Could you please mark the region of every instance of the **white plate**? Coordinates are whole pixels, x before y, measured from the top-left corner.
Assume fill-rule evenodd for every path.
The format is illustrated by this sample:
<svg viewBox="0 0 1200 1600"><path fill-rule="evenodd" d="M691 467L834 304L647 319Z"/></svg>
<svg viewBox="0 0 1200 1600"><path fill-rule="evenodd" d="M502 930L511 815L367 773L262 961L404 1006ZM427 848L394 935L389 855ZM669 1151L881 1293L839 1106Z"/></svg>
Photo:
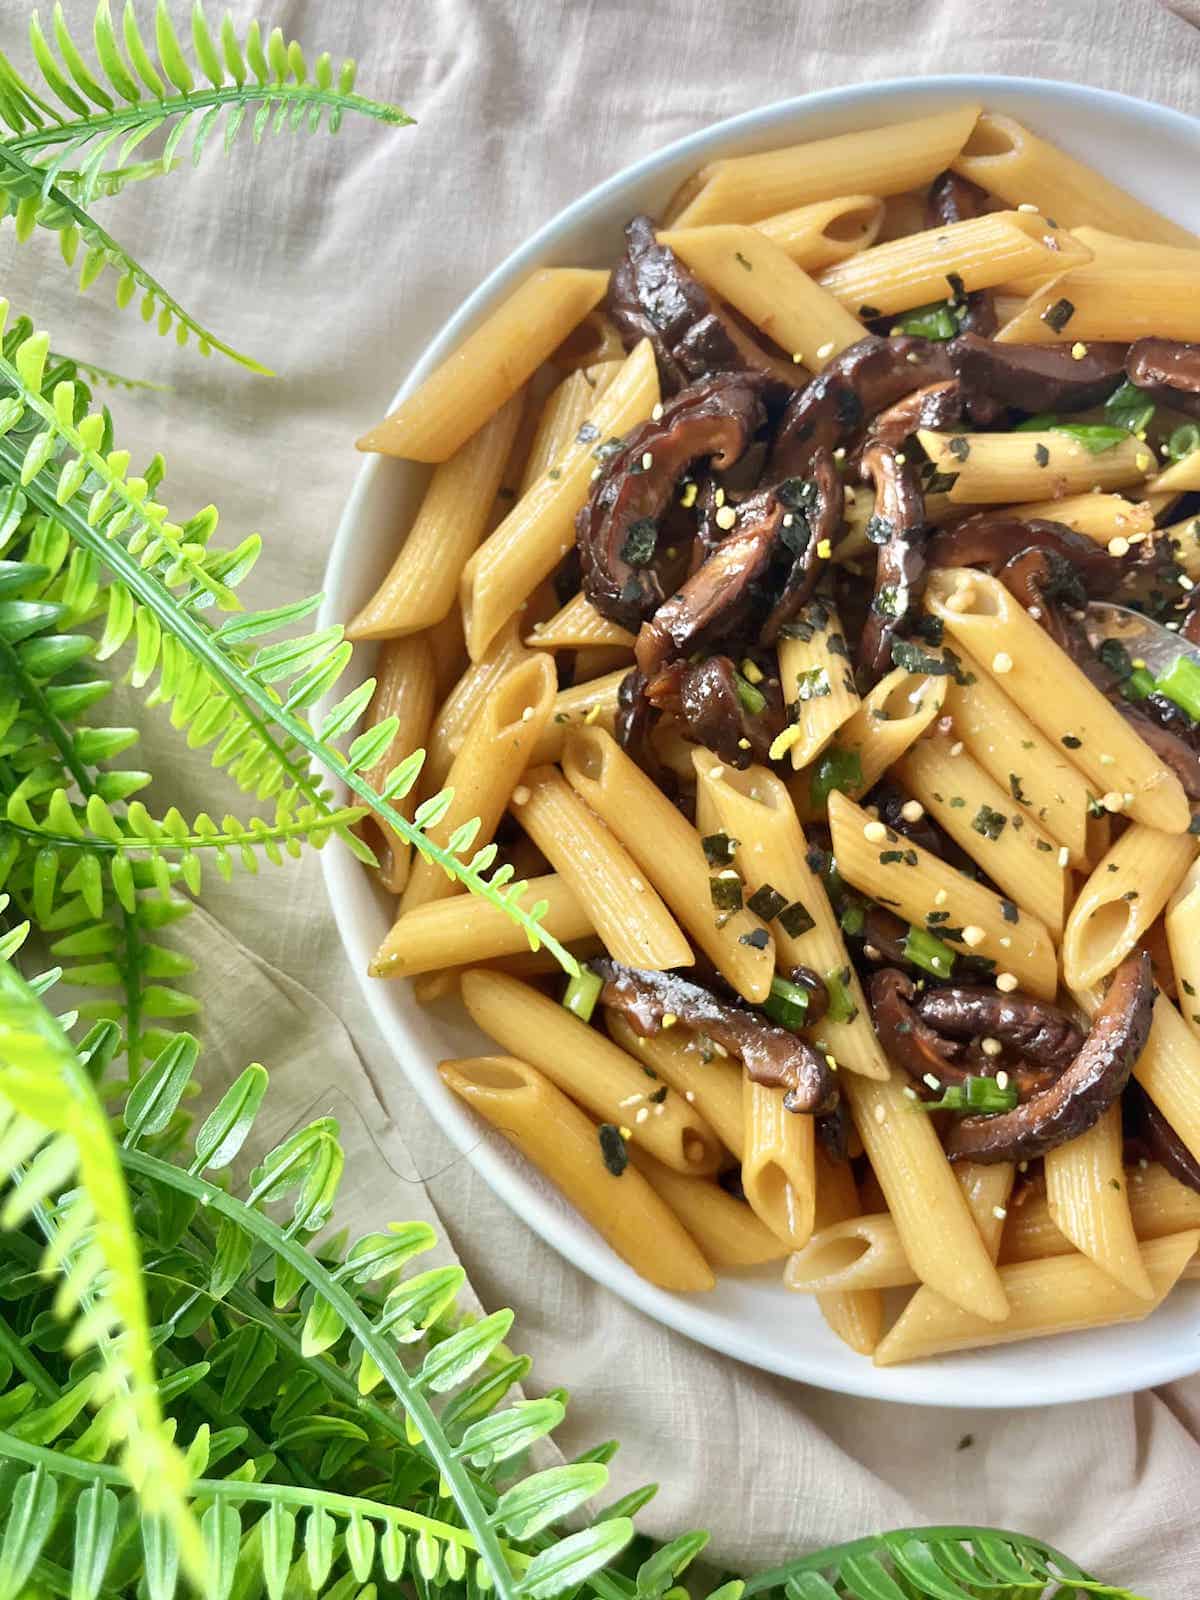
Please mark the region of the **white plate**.
<svg viewBox="0 0 1200 1600"><path fill-rule="evenodd" d="M443 1086L433 1066L437 1058L477 1048L478 1035L465 1018L446 1017L416 1006L407 983L368 980L365 966L390 924L389 904L347 852L329 849L322 856L330 898L343 942L383 1035L432 1115L498 1194L546 1240L574 1264L656 1319L719 1351L782 1375L846 1393L939 1406L989 1407L1051 1404L1124 1392L1180 1377L1200 1368L1200 1285L1185 1285L1148 1322L948 1357L904 1367L878 1370L832 1336L811 1299L784 1291L775 1268L723 1278L710 1295L686 1297L665 1292L639 1279L551 1187L497 1135L481 1135L481 1126ZM421 356L398 391L393 407L534 268L543 265L609 265L618 256L622 223L638 210L657 211L684 177L707 160L904 119L968 100L1014 115L1178 220L1200 231L1200 198L1193 180L1200 163L1200 121L1144 102L1071 84L1006 77L949 76L832 90L771 105L679 141L603 183L558 215L508 258L468 299ZM353 616L377 585L394 556L395 534L415 509L429 469L373 455L366 459L340 525L327 567L324 623ZM369 650L353 668L360 678L370 667Z"/></svg>

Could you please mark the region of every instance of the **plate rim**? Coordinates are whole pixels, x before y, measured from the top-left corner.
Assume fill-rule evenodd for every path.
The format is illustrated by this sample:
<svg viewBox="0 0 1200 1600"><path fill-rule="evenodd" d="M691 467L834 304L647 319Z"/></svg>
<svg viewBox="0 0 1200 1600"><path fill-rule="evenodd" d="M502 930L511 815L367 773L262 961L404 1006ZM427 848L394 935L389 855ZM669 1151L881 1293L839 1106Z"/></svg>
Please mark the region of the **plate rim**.
<svg viewBox="0 0 1200 1600"><path fill-rule="evenodd" d="M391 1012L387 985L366 976L369 948L354 920L351 898L362 886L362 868L347 850L321 852L323 881L343 949L381 1037L435 1123L506 1206L552 1248L604 1289L610 1290L654 1320L713 1350L778 1376L855 1397L931 1407L986 1410L1064 1404L1132 1393L1128 1364L1111 1357L1106 1377L1096 1380L1094 1362L1079 1362L1081 1376L1072 1384L1057 1372L1039 1380L1034 1373L1016 1398L989 1387L965 1400L958 1392L938 1393L936 1361L879 1369L861 1355L843 1369L810 1349L801 1360L786 1361L705 1310L703 1298L674 1295L641 1279L576 1215L593 1242L583 1259L574 1255L561 1232L561 1219L475 1119L448 1094L423 1051L403 1035L404 1021ZM1103 111L1113 109L1170 124L1175 131L1200 141L1200 117L1136 96L1066 80L1023 75L952 73L888 78L872 83L848 84L779 99L706 125L642 156L597 183L551 216L486 274L429 339L399 385L387 410L394 410L462 338L512 280L542 260L560 235L571 230L627 185L648 182L672 164L750 134L766 133L798 114L851 106L875 112L897 99L955 90L980 100L998 92L1033 93ZM352 560L354 532L377 476L388 468L389 458L368 454L360 465L333 538L324 568L320 627L340 621L331 597L339 593ZM1200 1371L1200 1345L1190 1356L1166 1346L1139 1359L1132 1385L1141 1390Z"/></svg>

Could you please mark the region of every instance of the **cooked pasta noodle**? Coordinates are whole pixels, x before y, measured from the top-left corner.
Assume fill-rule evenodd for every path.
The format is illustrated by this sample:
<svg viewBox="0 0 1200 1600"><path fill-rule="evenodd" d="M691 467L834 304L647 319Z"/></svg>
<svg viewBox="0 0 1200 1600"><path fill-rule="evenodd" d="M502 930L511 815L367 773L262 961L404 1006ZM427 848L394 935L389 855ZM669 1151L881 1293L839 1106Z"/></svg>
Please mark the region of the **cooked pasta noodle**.
<svg viewBox="0 0 1200 1600"><path fill-rule="evenodd" d="M799 266L809 273L817 272L874 244L883 219L884 203L879 197L863 194L854 194L813 203L761 219L754 225L782 249Z"/></svg>
<svg viewBox="0 0 1200 1600"><path fill-rule="evenodd" d="M397 730L385 755L363 775L373 788L381 789L389 773L402 759L423 746L428 732L435 702L435 672L433 655L426 638L413 636L384 643L376 667L376 687L368 709L367 722L371 728L393 716L398 720ZM380 856L379 880L391 893L401 893L409 876L411 848L392 827L364 818L364 830ZM411 821L416 799L411 790L409 795L391 802Z"/></svg>
<svg viewBox="0 0 1200 1600"><path fill-rule="evenodd" d="M1122 1157L1123 1141L1120 1107L1114 1103L1090 1129L1045 1155L1045 1175L1050 1215L1058 1229L1071 1244L1136 1297L1153 1300L1154 1291L1140 1253L1125 1185Z"/></svg>
<svg viewBox="0 0 1200 1600"><path fill-rule="evenodd" d="M1188 834L1169 835L1136 823L1122 833L1078 892L1063 934L1062 959L1064 980L1070 988L1086 989L1098 983L1121 962L1157 918L1196 858L1196 840Z"/></svg>
<svg viewBox="0 0 1200 1600"><path fill-rule="evenodd" d="M779 1260L786 1254L787 1245L774 1234L744 1201L738 1200L710 1179L689 1177L667 1168L645 1153L634 1149L631 1162L678 1219L711 1265L716 1269L735 1270Z"/></svg>
<svg viewBox="0 0 1200 1600"><path fill-rule="evenodd" d="M462 964L473 964L525 951L527 942L523 931L502 908L478 897L458 898L428 902L399 916L372 959L370 975L383 978L409 977ZM528 892L530 904L547 903L542 923L547 932L565 944L592 934L593 923L571 886L555 873L529 879Z"/></svg>
<svg viewBox="0 0 1200 1600"><path fill-rule="evenodd" d="M1152 452L1132 435L1098 454L1068 433L1058 431L975 434L964 440L967 453L955 441L965 437L922 429L917 433L921 444L939 473L954 479L948 490L951 501L978 504L1041 501L1050 496L1070 496L1095 489L1112 490L1144 484L1156 465Z"/></svg>
<svg viewBox="0 0 1200 1600"><path fill-rule="evenodd" d="M622 1014L615 1010L606 1016L606 1027L611 1038L646 1070L685 1098L712 1128L722 1143L740 1162L744 1149L743 1076L742 1067L727 1057L719 1046L681 1027L644 1036L636 1032Z"/></svg>

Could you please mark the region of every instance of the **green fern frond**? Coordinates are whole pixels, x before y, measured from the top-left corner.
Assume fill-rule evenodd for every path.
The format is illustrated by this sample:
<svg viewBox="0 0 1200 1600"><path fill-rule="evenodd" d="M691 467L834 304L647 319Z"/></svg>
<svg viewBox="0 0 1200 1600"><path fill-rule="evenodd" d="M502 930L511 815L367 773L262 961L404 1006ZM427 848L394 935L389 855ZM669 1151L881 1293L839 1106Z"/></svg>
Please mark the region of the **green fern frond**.
<svg viewBox="0 0 1200 1600"><path fill-rule="evenodd" d="M123 1468L137 1488L147 1511L171 1530L190 1572L202 1570L201 1549L187 1500L188 1472L164 1425L156 1387L152 1343L143 1290L137 1234L110 1127L89 1072L59 1025L9 964L0 963L0 1168L8 1184L0 1224L11 1229L72 1188L76 1176L81 1187L65 1204L67 1243L51 1238L44 1266L62 1275L55 1301L59 1316L76 1316L69 1343L76 1355L94 1348L104 1351L104 1368L97 1394L112 1406L115 1434L122 1439ZM97 1051L111 1044L102 1032L91 1041Z"/></svg>
<svg viewBox="0 0 1200 1600"><path fill-rule="evenodd" d="M119 39L108 0L100 0L93 29L96 62L89 63L56 3L48 34L35 11L30 21L30 43L41 82L31 82L0 52L0 121L10 132L0 143L0 206L12 213L19 241L41 228L57 232L68 265L84 245L79 287L86 289L108 268L118 273L117 302L122 307L139 295L143 318L184 343L194 336L203 355L215 349L254 371L269 370L222 341L182 307L90 213L91 203L132 183L172 170L185 139L194 165L219 130L227 153L251 110L255 143L270 129L336 132L347 111L398 127L412 122L401 109L354 94L355 65L348 60L336 71L326 53L309 62L300 46L275 29L265 39L256 21L240 39L228 15L215 35L198 0L192 8L190 49L179 36L164 0L158 0L152 44L144 35L131 0L127 0ZM162 152L151 161L129 162L142 142L162 132Z"/></svg>
<svg viewBox="0 0 1200 1600"><path fill-rule="evenodd" d="M88 384L101 384L112 388L134 391L172 392L172 385L130 376L99 365L87 358L61 352L51 351L48 359L51 365L63 368L66 376L73 377L77 372Z"/></svg>

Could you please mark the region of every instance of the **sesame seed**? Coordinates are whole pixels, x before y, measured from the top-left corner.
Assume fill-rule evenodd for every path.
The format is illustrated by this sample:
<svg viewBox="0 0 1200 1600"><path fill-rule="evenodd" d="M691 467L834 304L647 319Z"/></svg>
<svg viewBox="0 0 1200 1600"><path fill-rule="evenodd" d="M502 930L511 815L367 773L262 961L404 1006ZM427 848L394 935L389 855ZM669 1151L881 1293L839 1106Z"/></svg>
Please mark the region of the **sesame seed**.
<svg viewBox="0 0 1200 1600"><path fill-rule="evenodd" d="M793 526L795 521L793 513L789 512L782 517L782 526L789 527Z"/></svg>
<svg viewBox="0 0 1200 1600"><path fill-rule="evenodd" d="M906 354L905 360L908 364L917 365L921 359L919 353L915 351L911 351Z"/></svg>
<svg viewBox="0 0 1200 1600"><path fill-rule="evenodd" d="M1068 866L1070 859L1070 852L1068 847L1062 846L1059 849L1057 859L1059 867L1064 868Z"/></svg>
<svg viewBox="0 0 1200 1600"><path fill-rule="evenodd" d="M638 1125L644 1122L649 1118L649 1112L648 1108L643 1106L635 1114L635 1121Z"/></svg>
<svg viewBox="0 0 1200 1600"><path fill-rule="evenodd" d="M1135 459L1135 463L1138 470L1144 473L1149 473L1152 469L1154 464L1152 455L1147 451L1139 451Z"/></svg>
<svg viewBox="0 0 1200 1600"><path fill-rule="evenodd" d="M931 1089L937 1091L941 1086L940 1080L930 1072L923 1075L923 1082Z"/></svg>
<svg viewBox="0 0 1200 1600"><path fill-rule="evenodd" d="M1114 790L1106 793L1102 798L1101 803L1105 810L1111 813L1118 813L1124 809L1125 803L1125 797L1119 792Z"/></svg>
<svg viewBox="0 0 1200 1600"><path fill-rule="evenodd" d="M740 737L737 742L739 750L747 750L751 749L751 743L748 738Z"/></svg>
<svg viewBox="0 0 1200 1600"><path fill-rule="evenodd" d="M839 446L833 450L833 456L836 462L840 462L844 461L846 457L846 450L844 446Z"/></svg>
<svg viewBox="0 0 1200 1600"><path fill-rule="evenodd" d="M763 681L763 672L752 659L746 657L741 664L742 675L752 684L757 685Z"/></svg>
<svg viewBox="0 0 1200 1600"><path fill-rule="evenodd" d="M1001 1041L993 1037L984 1037L981 1041L981 1048L984 1054L989 1057L994 1057L1001 1054L1003 1047Z"/></svg>
<svg viewBox="0 0 1200 1600"><path fill-rule="evenodd" d="M1180 587L1187 591L1193 590L1195 586L1194 581L1184 573L1181 572L1178 577L1178 582Z"/></svg>
<svg viewBox="0 0 1200 1600"><path fill-rule="evenodd" d="M874 1109L874 1120L878 1123L882 1124L886 1119L886 1112L885 1107L881 1104L877 1104Z"/></svg>
<svg viewBox="0 0 1200 1600"><path fill-rule="evenodd" d="M1071 350L1072 359L1081 360L1088 354L1088 346L1082 342L1078 341L1072 345Z"/></svg>
<svg viewBox="0 0 1200 1600"><path fill-rule="evenodd" d="M681 505L686 509L691 507L695 504L698 493L698 486L694 481L686 484L683 490L680 500Z"/></svg>
<svg viewBox="0 0 1200 1600"><path fill-rule="evenodd" d="M886 842L888 833L886 826L881 822L873 821L864 825L863 830L864 837L869 843L878 844Z"/></svg>
<svg viewBox="0 0 1200 1600"><path fill-rule="evenodd" d="M948 900L948 892L943 888L939 888L934 897L934 904L939 907L944 906Z"/></svg>
<svg viewBox="0 0 1200 1600"><path fill-rule="evenodd" d="M1007 1088L1009 1083L1009 1074L1002 1070L997 1072L995 1081L998 1088L1003 1089Z"/></svg>
<svg viewBox="0 0 1200 1600"><path fill-rule="evenodd" d="M715 513L714 519L718 527L724 530L729 530L735 526L737 519L736 511L730 506L721 506Z"/></svg>
<svg viewBox="0 0 1200 1600"><path fill-rule="evenodd" d="M950 757L956 757L962 754L964 747L963 742L961 740L953 742L949 750Z"/></svg>
<svg viewBox="0 0 1200 1600"><path fill-rule="evenodd" d="M917 1100L917 1092L910 1086L905 1086L902 1091L905 1097L909 1098L911 1100Z"/></svg>
<svg viewBox="0 0 1200 1600"><path fill-rule="evenodd" d="M663 406L661 402L657 402L652 409L650 418L654 421L660 421L663 415Z"/></svg>
<svg viewBox="0 0 1200 1600"><path fill-rule="evenodd" d="M986 931L977 925L967 925L962 929L961 941L970 948L976 948L986 940Z"/></svg>
<svg viewBox="0 0 1200 1600"><path fill-rule="evenodd" d="M694 1103L695 1097L694 1092L690 1089L685 1091L684 1096L688 1103Z"/></svg>
<svg viewBox="0 0 1200 1600"><path fill-rule="evenodd" d="M1115 557L1123 557L1129 553L1130 545L1128 539L1119 535L1109 540L1107 547L1108 553Z"/></svg>
<svg viewBox="0 0 1200 1600"><path fill-rule="evenodd" d="M920 802L915 800L909 800L902 805L900 812L902 819L910 823L918 823L924 815L924 808Z"/></svg>
<svg viewBox="0 0 1200 1600"><path fill-rule="evenodd" d="M517 806L524 805L530 799L531 791L526 785L521 784L514 789L512 795L512 803Z"/></svg>
<svg viewBox="0 0 1200 1600"><path fill-rule="evenodd" d="M995 980L996 986L1001 992L1010 993L1018 989L1018 980L1011 972L999 972Z"/></svg>
<svg viewBox="0 0 1200 1600"><path fill-rule="evenodd" d="M586 711L583 721L587 725L592 725L597 722L601 714L602 708L599 704L595 704Z"/></svg>
<svg viewBox="0 0 1200 1600"><path fill-rule="evenodd" d="M523 708L520 719L524 722L531 720L534 714L533 706L527 705Z"/></svg>
<svg viewBox="0 0 1200 1600"><path fill-rule="evenodd" d="M653 465L653 454L649 451L645 451L641 458L641 465L644 471L649 471Z"/></svg>
<svg viewBox="0 0 1200 1600"><path fill-rule="evenodd" d="M816 354L819 361L827 361L834 353L836 344L832 341L827 341L817 348Z"/></svg>
<svg viewBox="0 0 1200 1600"><path fill-rule="evenodd" d="M906 463L906 456L904 452L896 451L894 458L897 465L902 465Z"/></svg>
<svg viewBox="0 0 1200 1600"><path fill-rule="evenodd" d="M826 560L830 558L832 553L832 546L831 542L827 537L818 541L817 548L817 554L820 559Z"/></svg>
<svg viewBox="0 0 1200 1600"><path fill-rule="evenodd" d="M636 893L645 893L645 883L638 877L635 876L630 879L631 886Z"/></svg>
<svg viewBox="0 0 1200 1600"><path fill-rule="evenodd" d="M1037 205L1027 202L1018 203L1017 209L1019 212L1037 214L1039 209Z"/></svg>
<svg viewBox="0 0 1200 1600"><path fill-rule="evenodd" d="M718 781L723 778L724 772L723 766L719 765L715 765L709 769L708 776L712 781Z"/></svg>
<svg viewBox="0 0 1200 1600"><path fill-rule="evenodd" d="M803 355L800 353L793 353L792 359L794 364L803 364Z"/></svg>
<svg viewBox="0 0 1200 1600"><path fill-rule="evenodd" d="M676 1025L678 1019L676 1014L668 1011L663 1013L661 1020L661 1028L668 1029Z"/></svg>
<svg viewBox="0 0 1200 1600"><path fill-rule="evenodd" d="M992 1208L992 1216L997 1220L1003 1221L1007 1216L1007 1209L1003 1206L997 1205Z"/></svg>
<svg viewBox="0 0 1200 1600"><path fill-rule="evenodd" d="M632 1136L632 1129L625 1125L620 1125L618 1130L622 1138L626 1140L630 1139Z"/></svg>
<svg viewBox="0 0 1200 1600"><path fill-rule="evenodd" d="M881 954L877 947L867 942L863 947L864 953L868 960L876 961L882 959Z"/></svg>
<svg viewBox="0 0 1200 1600"><path fill-rule="evenodd" d="M836 1072L838 1069L838 1064L835 1058L832 1054L826 1054L824 1058L826 1064L830 1070Z"/></svg>
<svg viewBox="0 0 1200 1600"><path fill-rule="evenodd" d="M726 502L726 496L723 488L719 487L715 490L714 497L714 505L721 508Z"/></svg>
<svg viewBox="0 0 1200 1600"><path fill-rule="evenodd" d="M1010 936L1001 936L999 943L1002 948L1009 949L1012 945L1012 940Z"/></svg>
<svg viewBox="0 0 1200 1600"><path fill-rule="evenodd" d="M993 671L1002 675L1011 672L1013 665L1012 657L1006 652L1000 651L993 656L992 667Z"/></svg>

